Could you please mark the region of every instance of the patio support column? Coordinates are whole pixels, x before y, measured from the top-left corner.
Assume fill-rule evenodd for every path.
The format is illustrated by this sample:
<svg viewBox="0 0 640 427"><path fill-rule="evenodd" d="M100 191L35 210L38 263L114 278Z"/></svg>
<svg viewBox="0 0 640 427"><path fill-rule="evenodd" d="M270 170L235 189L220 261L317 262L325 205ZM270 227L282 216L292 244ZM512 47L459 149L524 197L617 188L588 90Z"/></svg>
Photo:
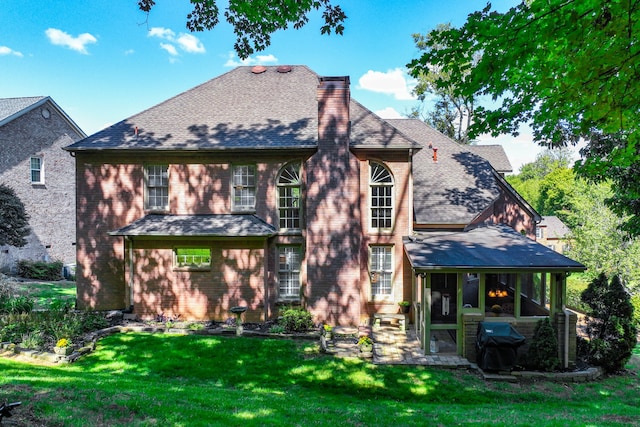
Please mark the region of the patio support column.
<svg viewBox="0 0 640 427"><path fill-rule="evenodd" d="M424 350L425 354L431 354L430 350L431 328L431 275L432 274L428 273L423 276L423 315L424 323L423 336L423 340Z"/></svg>
<svg viewBox="0 0 640 427"><path fill-rule="evenodd" d="M514 317L519 318L521 314L521 305L522 283L522 273L518 273L516 276L515 292L514 299Z"/></svg>
<svg viewBox="0 0 640 427"><path fill-rule="evenodd" d="M486 273L482 272L479 275L479 300L478 304L481 311L483 314L486 310L486 298L487 294L486 283Z"/></svg>

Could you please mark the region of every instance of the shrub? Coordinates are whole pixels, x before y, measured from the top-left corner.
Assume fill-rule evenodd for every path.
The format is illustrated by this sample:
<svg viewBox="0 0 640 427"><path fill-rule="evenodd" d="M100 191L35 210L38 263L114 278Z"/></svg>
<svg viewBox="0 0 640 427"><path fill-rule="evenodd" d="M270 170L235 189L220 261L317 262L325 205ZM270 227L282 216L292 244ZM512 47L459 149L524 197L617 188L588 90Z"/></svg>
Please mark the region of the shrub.
<svg viewBox="0 0 640 427"><path fill-rule="evenodd" d="M38 261L20 260L18 263L18 275L25 278L40 280L50 280L57 281L63 279L62 274L63 263L61 261L47 262Z"/></svg>
<svg viewBox="0 0 640 427"><path fill-rule="evenodd" d="M270 333L278 334L283 333L286 331L282 325L273 325L269 330Z"/></svg>
<svg viewBox="0 0 640 427"><path fill-rule="evenodd" d="M633 314L633 321L636 328L640 327L640 294L636 294L631 297L631 303L634 309Z"/></svg>
<svg viewBox="0 0 640 427"><path fill-rule="evenodd" d="M33 300L31 298L24 296L16 297L0 298L0 314L11 314L28 313L32 311L34 304Z"/></svg>
<svg viewBox="0 0 640 427"><path fill-rule="evenodd" d="M605 274L601 273L597 278L593 280L582 294L582 299L589 307L586 330L590 340L588 353L590 362L601 366L609 373L621 370L629 359L636 344L636 336L637 330L634 324L634 310L629 293L625 289L618 275L614 275L610 282Z"/></svg>
<svg viewBox="0 0 640 427"><path fill-rule="evenodd" d="M536 370L553 371L559 366L560 362L558 355L558 343L556 333L549 319L545 318L538 321L534 330L534 334L527 354L527 363L529 367Z"/></svg>
<svg viewBox="0 0 640 427"><path fill-rule="evenodd" d="M313 328L313 323L311 313L303 309L295 309L291 308L284 311L282 318L281 323L287 333L298 332L304 332L309 330Z"/></svg>

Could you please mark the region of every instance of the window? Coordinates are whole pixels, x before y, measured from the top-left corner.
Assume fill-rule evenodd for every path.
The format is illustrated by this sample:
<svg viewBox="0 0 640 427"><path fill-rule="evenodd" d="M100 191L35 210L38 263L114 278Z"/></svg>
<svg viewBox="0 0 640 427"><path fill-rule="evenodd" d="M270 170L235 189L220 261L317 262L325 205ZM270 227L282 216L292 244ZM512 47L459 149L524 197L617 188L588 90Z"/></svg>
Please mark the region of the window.
<svg viewBox="0 0 640 427"><path fill-rule="evenodd" d="M169 191L168 174L168 165L150 165L146 167L147 190L146 194L147 198L146 203L146 208L152 210L168 210L168 195Z"/></svg>
<svg viewBox="0 0 640 427"><path fill-rule="evenodd" d="M43 163L42 158L38 157L31 157L30 162L30 175L31 183L36 184L40 184L44 183L44 178Z"/></svg>
<svg viewBox="0 0 640 427"><path fill-rule="evenodd" d="M300 279L301 257L301 248L298 246L280 246L278 250L279 267L278 268L279 290L279 299L300 299Z"/></svg>
<svg viewBox="0 0 640 427"><path fill-rule="evenodd" d="M251 211L255 209L255 166L249 165L238 165L233 167L232 187L233 210Z"/></svg>
<svg viewBox="0 0 640 427"><path fill-rule="evenodd" d="M301 193L300 168L300 163L294 163L288 165L283 168L278 179L277 185L278 197L279 224L281 229L300 229Z"/></svg>
<svg viewBox="0 0 640 427"><path fill-rule="evenodd" d="M378 163L372 162L370 166L370 184L371 198L370 202L371 216L371 229L391 229L392 225L393 203L392 191L393 189L393 180L389 171L382 165Z"/></svg>
<svg viewBox="0 0 640 427"><path fill-rule="evenodd" d="M384 296L391 295L393 270L392 263L392 246L371 246L370 251L370 267L372 290L372 296Z"/></svg>
<svg viewBox="0 0 640 427"><path fill-rule="evenodd" d="M536 227L536 238L541 239L544 237L544 233L543 230L545 230L541 227Z"/></svg>
<svg viewBox="0 0 640 427"><path fill-rule="evenodd" d="M174 264L177 268L191 270L207 270L211 268L211 248L176 248L174 251L174 258L175 262Z"/></svg>

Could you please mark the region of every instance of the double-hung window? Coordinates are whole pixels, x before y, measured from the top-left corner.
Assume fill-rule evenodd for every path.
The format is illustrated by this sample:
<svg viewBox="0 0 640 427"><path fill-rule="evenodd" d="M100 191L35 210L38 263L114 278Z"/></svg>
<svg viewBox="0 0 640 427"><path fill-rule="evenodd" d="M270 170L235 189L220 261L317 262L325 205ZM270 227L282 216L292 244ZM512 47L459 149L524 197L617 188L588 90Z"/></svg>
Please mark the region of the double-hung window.
<svg viewBox="0 0 640 427"><path fill-rule="evenodd" d="M300 229L301 207L301 193L300 164L298 163L287 164L281 171L277 183L279 221L280 229Z"/></svg>
<svg viewBox="0 0 640 427"><path fill-rule="evenodd" d="M251 211L255 210L256 194L256 169L254 165L235 165L232 169L232 192L233 210L238 211Z"/></svg>
<svg viewBox="0 0 640 427"><path fill-rule="evenodd" d="M301 258L301 246L278 246L278 271L279 293L279 299L284 300L298 300L300 297L300 280Z"/></svg>
<svg viewBox="0 0 640 427"><path fill-rule="evenodd" d="M30 180L32 184L43 184L44 180L43 159L40 157L30 157Z"/></svg>
<svg viewBox="0 0 640 427"><path fill-rule="evenodd" d="M392 228L393 208L393 179L388 169L381 164L376 162L371 162L370 167L370 202L371 230L389 230Z"/></svg>
<svg viewBox="0 0 640 427"><path fill-rule="evenodd" d="M151 210L168 210L169 204L169 190L168 169L168 165L148 165L146 168L146 199L145 208Z"/></svg>
<svg viewBox="0 0 640 427"><path fill-rule="evenodd" d="M392 292L393 266L392 255L393 246L370 246L370 271L372 291L372 296L390 296Z"/></svg>

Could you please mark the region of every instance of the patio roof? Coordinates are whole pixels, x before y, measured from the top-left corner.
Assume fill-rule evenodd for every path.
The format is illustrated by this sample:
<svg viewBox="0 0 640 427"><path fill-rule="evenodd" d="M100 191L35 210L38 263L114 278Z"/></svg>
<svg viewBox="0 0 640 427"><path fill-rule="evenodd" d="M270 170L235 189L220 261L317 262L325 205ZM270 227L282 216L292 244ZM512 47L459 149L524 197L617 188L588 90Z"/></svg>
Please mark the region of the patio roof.
<svg viewBox="0 0 640 427"><path fill-rule="evenodd" d="M552 250L520 234L508 226L500 225L493 225L475 228L469 231L442 233L424 233L416 236L405 238L404 248L414 270L467 270L471 271L488 270L549 271L583 271L587 268L582 264Z"/></svg>
<svg viewBox="0 0 640 427"><path fill-rule="evenodd" d="M189 215L177 215L149 214L120 229L108 233L113 236L164 237L214 237L221 238L244 237L257 237L266 238L274 235L276 231L273 227L254 215L250 214Z"/></svg>

